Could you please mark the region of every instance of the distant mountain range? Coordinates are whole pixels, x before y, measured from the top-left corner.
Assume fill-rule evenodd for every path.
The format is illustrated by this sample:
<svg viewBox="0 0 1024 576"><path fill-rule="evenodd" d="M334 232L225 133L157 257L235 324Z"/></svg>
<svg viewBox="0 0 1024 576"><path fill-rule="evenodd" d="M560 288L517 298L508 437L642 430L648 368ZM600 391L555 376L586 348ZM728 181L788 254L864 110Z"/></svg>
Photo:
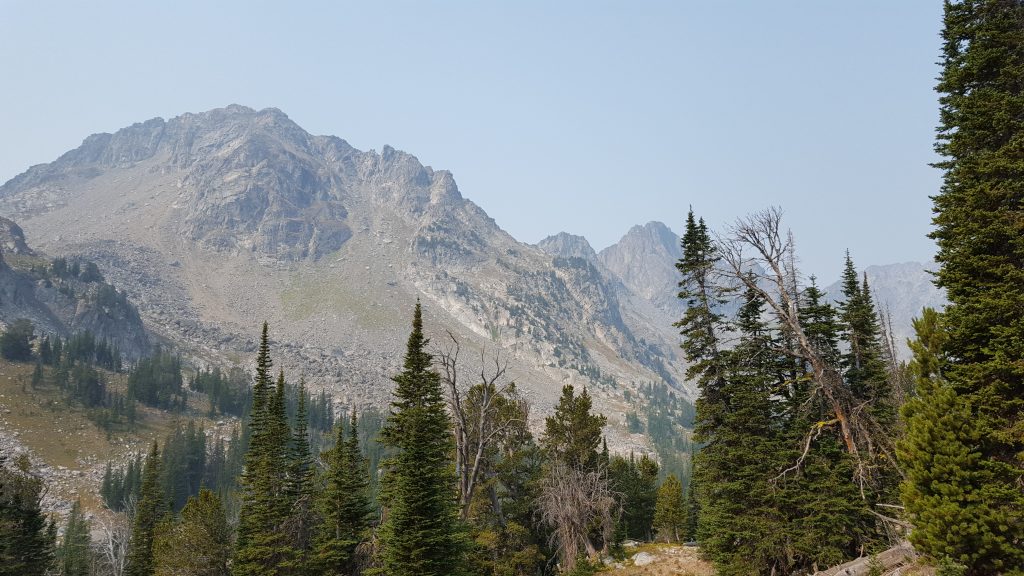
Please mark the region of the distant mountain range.
<svg viewBox="0 0 1024 576"><path fill-rule="evenodd" d="M439 350L451 335L461 340L468 375L479 371L479 350L503 355L518 383L538 407L537 419L554 403L564 382L589 386L599 409L613 416L629 408L622 391L646 382L664 381L690 399L697 392L682 378L685 368L673 323L681 314L674 263L680 257L679 237L660 221L633 227L615 244L597 253L583 237L561 233L533 245L518 242L461 194L451 173L424 166L413 156L386 146L380 151L359 151L337 137L310 135L277 109L256 110L236 106L136 124L112 134L97 134L49 164L35 166L0 187L0 214L21 224L31 244L52 255L80 255L98 263L105 277L126 291L148 329L201 362L247 364L252 358L260 322L270 321L276 360L296 377L302 371L313 385L331 388L345 402L382 404L388 400L391 375L398 369L415 299L423 300L428 330ZM871 284L902 331L920 305L941 301L919 265L868 267Z"/></svg>

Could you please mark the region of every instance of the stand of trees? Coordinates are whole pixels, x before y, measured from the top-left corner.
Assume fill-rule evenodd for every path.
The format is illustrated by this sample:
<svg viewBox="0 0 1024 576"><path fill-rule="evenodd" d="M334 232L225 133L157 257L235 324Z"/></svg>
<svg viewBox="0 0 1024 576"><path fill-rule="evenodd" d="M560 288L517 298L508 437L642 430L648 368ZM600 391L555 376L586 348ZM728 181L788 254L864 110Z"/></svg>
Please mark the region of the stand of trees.
<svg viewBox="0 0 1024 576"><path fill-rule="evenodd" d="M702 393L697 403L696 438L703 445L695 460L694 481L698 505L697 538L721 574L787 574L837 564L857 555L883 549L903 536L903 521L892 516L899 505L896 492L899 476L893 450L899 394L894 391L890 357L866 280L859 277L848 255L843 280L843 298L836 307L826 302L813 280L806 286L798 285L791 239L782 232L779 212L770 210L740 221L716 241L691 210L682 243L680 296L689 306L680 323L691 376L698 382ZM719 312L724 298L738 295L742 305L730 318ZM755 276L753 263L766 272Z"/></svg>

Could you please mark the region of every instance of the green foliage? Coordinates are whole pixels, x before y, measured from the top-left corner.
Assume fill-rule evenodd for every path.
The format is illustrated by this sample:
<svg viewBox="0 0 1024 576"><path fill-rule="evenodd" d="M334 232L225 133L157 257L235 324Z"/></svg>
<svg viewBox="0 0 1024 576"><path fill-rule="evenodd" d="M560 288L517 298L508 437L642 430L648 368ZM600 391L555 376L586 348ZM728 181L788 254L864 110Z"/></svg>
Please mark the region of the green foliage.
<svg viewBox="0 0 1024 576"><path fill-rule="evenodd" d="M440 375L431 368L432 356L425 350L428 342L423 333L421 307L417 301L402 372L393 378L396 384L390 415L381 435L382 443L396 450L396 454L386 461L382 490L382 499L386 512L379 534L382 573L391 576L444 576L460 574L463 570L464 534L457 512L454 473L451 460L453 445L450 423L441 389Z"/></svg>
<svg viewBox="0 0 1024 576"><path fill-rule="evenodd" d="M640 540L651 540L657 497L657 482L659 470L658 464L646 454L637 459L631 454L628 459L618 456L612 457L608 466L608 472L612 490L616 495L622 510L620 521L620 531L624 537Z"/></svg>
<svg viewBox="0 0 1024 576"><path fill-rule="evenodd" d="M936 567L935 576L966 576L967 572L967 566L958 563L946 557L939 561Z"/></svg>
<svg viewBox="0 0 1024 576"><path fill-rule="evenodd" d="M685 538L688 519L688 511L684 497L682 484L675 475L670 474L658 489L653 524L655 530L658 537L669 542L679 543Z"/></svg>
<svg viewBox="0 0 1024 576"><path fill-rule="evenodd" d="M328 467L324 475L324 488L317 498L317 511L321 520L314 542L314 563L320 575L337 576L351 572L353 555L357 546L366 536L373 510L371 506L369 490L369 477L365 459L360 448L356 413L353 409L347 439L344 424L338 423L336 446L325 454Z"/></svg>
<svg viewBox="0 0 1024 576"><path fill-rule="evenodd" d="M207 440L205 432L192 419L184 426L178 423L165 440L161 468L161 483L165 499L174 512L181 510L189 498L198 494L204 475L207 453Z"/></svg>
<svg viewBox="0 0 1024 576"><path fill-rule="evenodd" d="M541 445L547 452L549 458L557 459L572 467L592 469L598 465L598 454L597 449L601 441L603 428L608 420L604 415L591 413L592 401L585 388L577 397L573 386L568 384L563 387L561 396L552 416L546 417L544 438Z"/></svg>
<svg viewBox="0 0 1024 576"><path fill-rule="evenodd" d="M249 445L245 457L245 467L241 482L242 490L236 554L232 569L234 576L284 573L283 567L291 563L295 552L289 545L287 535L281 530L294 503L289 498L286 489L288 482L288 446L291 440L285 407L285 384L283 372L279 374L276 387L272 387L270 371L272 366L269 350L268 324L264 323L256 364L257 374L253 390L253 406L250 421Z"/></svg>
<svg viewBox="0 0 1024 576"><path fill-rule="evenodd" d="M950 302L938 322L943 333L936 374L918 382L920 399L907 408L908 432L901 456L909 473L902 493L916 529L910 535L919 551L937 558L950 557L967 566L967 574L998 574L1024 570L1024 496L1019 480L1024 475L1022 417L1024 406L1024 292L1024 221L1021 217L1021 199L1024 195L1024 90L1020 81L1024 76L1024 4L1014 0L960 0L945 3L942 70L937 88L941 105L936 150L944 159L935 165L945 171L942 189L933 199L935 231L930 235L939 244L937 284L945 290ZM917 363L931 376L935 358Z"/></svg>
<svg viewBox="0 0 1024 576"><path fill-rule="evenodd" d="M180 521L174 522L168 520L160 524L155 538L153 556L156 576L174 576L186 574L193 576L229 576L228 561L232 550L231 529L226 519L224 508L219 498L211 490L203 489L195 496L190 498L182 510Z"/></svg>
<svg viewBox="0 0 1024 576"><path fill-rule="evenodd" d="M766 311L762 292L750 287L731 321L730 333L736 336L729 348L718 350L708 335L724 327L724 319L713 320L711 332L684 334L693 346L700 343L705 359L697 408L696 437L703 445L694 459L694 471L687 493L690 523L696 518L696 538L722 575L792 573L839 563L874 545L875 520L867 510L877 496L873 493L865 500L854 482L854 466L833 425L831 409L811 395L809 370L785 351L792 347L792 336ZM813 280L802 294L800 316L805 336L824 358L838 365L843 359L838 345L840 333L859 348L859 356L846 358L854 370L848 384L861 390L858 397L867 410L882 410L889 398L884 364L877 362L877 326L869 293L858 280L848 260L848 284L850 299L844 306L846 324L839 322L835 310L825 303ZM682 267L692 275L683 281L696 285L694 267ZM690 297L689 305L703 306L700 298ZM748 285L757 286L757 279L749 278ZM701 238L699 225L693 234ZM714 318L708 311L703 318Z"/></svg>
<svg viewBox="0 0 1024 576"><path fill-rule="evenodd" d="M126 576L150 576L154 573L153 546L157 526L169 512L160 482L162 469L158 444L154 442L145 462L142 474L141 487L131 534L131 540L127 556Z"/></svg>
<svg viewBox="0 0 1024 576"><path fill-rule="evenodd" d="M225 374L219 367L215 367L210 370L201 370L195 373L189 384L189 389L206 394L209 400L210 406L209 414L213 416L219 414L228 414L241 417L251 402L250 377L239 368L233 368Z"/></svg>
<svg viewBox="0 0 1024 576"><path fill-rule="evenodd" d="M183 407L185 402L185 395L182 385L183 381L181 370L182 366L180 357L158 349L153 356L140 360L128 376L128 392L129 396L147 405L165 409L175 409Z"/></svg>
<svg viewBox="0 0 1024 576"><path fill-rule="evenodd" d="M76 500L71 509L65 529L63 538L56 551L56 564L58 572L61 576L89 576L91 566L93 562L90 537L90 525L88 521L83 515L80 501Z"/></svg>
<svg viewBox="0 0 1024 576"><path fill-rule="evenodd" d="M100 494L106 506L116 512L123 511L127 502L137 498L141 490L143 461L141 455L137 455L123 467L114 468L108 461L101 485Z"/></svg>
<svg viewBox="0 0 1024 576"><path fill-rule="evenodd" d="M44 576L53 563L54 534L39 506L43 488L42 480L28 473L27 463L15 469L8 463L6 454L0 454L0 576Z"/></svg>
<svg viewBox="0 0 1024 576"><path fill-rule="evenodd" d="M24 319L19 319L12 322L0 335L0 356L12 362L27 362L31 360L33 355L31 340L33 338L34 328L30 320Z"/></svg>

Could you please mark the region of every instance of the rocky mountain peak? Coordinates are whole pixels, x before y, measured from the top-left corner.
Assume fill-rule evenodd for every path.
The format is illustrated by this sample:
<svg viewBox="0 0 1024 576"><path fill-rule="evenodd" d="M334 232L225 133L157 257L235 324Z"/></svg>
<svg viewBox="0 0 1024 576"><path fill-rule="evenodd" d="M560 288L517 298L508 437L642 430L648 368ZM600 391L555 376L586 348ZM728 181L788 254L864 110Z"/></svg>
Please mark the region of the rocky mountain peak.
<svg viewBox="0 0 1024 576"><path fill-rule="evenodd" d="M566 258L582 258L592 263L598 263L597 254L585 237L564 232L544 238L536 246L546 253L554 256Z"/></svg>
<svg viewBox="0 0 1024 576"><path fill-rule="evenodd" d="M618 242L602 250L598 255L600 262L634 292L653 303L658 308L674 317L681 313L681 304L676 296L679 277L674 263L682 256L678 236L662 222L653 221L643 225L633 226Z"/></svg>

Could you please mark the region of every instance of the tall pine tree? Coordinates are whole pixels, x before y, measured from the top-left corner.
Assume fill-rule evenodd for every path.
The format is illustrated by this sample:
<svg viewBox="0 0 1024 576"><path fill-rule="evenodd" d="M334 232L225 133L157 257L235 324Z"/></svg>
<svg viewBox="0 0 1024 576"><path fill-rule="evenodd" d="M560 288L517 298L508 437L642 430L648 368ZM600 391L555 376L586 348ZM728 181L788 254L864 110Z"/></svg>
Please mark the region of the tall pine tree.
<svg viewBox="0 0 1024 576"><path fill-rule="evenodd" d="M340 576L350 572L354 552L358 544L362 541L369 526L372 510L369 495L369 479L365 459L360 451L356 413L353 408L348 437L345 436L345 426L343 422L337 424L337 437L335 445L326 455L328 465L325 475L325 486L318 498L317 509L321 519L314 545L314 562L319 572L325 576Z"/></svg>
<svg viewBox="0 0 1024 576"><path fill-rule="evenodd" d="M463 566L464 530L458 519L456 486L452 460L454 447L450 421L446 409L439 375L432 367L432 356L425 350L429 340L424 336L421 307L417 301L402 372L393 378L396 386L387 423L381 432L382 442L397 452L388 460L382 481L382 496L386 516L379 532L382 573L391 576L448 576L460 574Z"/></svg>
<svg viewBox="0 0 1024 576"><path fill-rule="evenodd" d="M132 530L131 542L128 550L126 576L150 576L154 573L153 554L153 547L155 532L158 524L169 512L168 504L165 499L161 479L162 464L158 444L154 441L143 468L141 488Z"/></svg>
<svg viewBox="0 0 1024 576"><path fill-rule="evenodd" d="M940 117L936 149L944 159L935 165L944 171L944 185L933 199L935 231L930 235L939 244L937 284L946 290L949 302L940 322L947 337L940 355L945 359L940 377L950 387L923 391L921 398L934 404L911 410L908 435L916 439L905 447L906 468L919 468L942 452L959 455L933 477L909 475L904 492L906 506L916 527L910 538L927 555L950 557L968 565L970 574L996 574L1024 570L1024 492L1019 481L1024 475L1024 361L1024 216L1024 3L1020 0L961 0L945 2L942 71L939 81ZM933 500L944 500L950 514L931 515L928 508ZM923 416L929 412L963 416L930 422Z"/></svg>
<svg viewBox="0 0 1024 576"><path fill-rule="evenodd" d="M281 566L289 563L294 555L281 528L293 506L286 489L289 469L287 451L291 438L284 403L284 376L281 372L276 387L271 386L271 371L272 363L269 353L268 326L264 323L257 359L256 377L253 390L253 408L250 419L250 438L242 481L241 506L235 559L232 565L232 573L236 576L272 575L287 573Z"/></svg>

